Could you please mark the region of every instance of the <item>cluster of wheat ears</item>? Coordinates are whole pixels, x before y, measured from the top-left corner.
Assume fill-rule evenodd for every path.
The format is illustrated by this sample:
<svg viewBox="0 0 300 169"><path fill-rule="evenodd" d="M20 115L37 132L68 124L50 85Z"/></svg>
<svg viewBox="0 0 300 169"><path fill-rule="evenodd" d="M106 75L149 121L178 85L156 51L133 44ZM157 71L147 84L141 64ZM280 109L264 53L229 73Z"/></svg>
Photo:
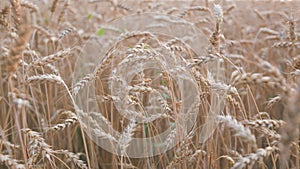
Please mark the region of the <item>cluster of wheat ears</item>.
<svg viewBox="0 0 300 169"><path fill-rule="evenodd" d="M234 169L249 168L300 168L300 79L300 33L296 31L299 24L300 6L296 1L281 2L277 1L260 2L256 1L224 1L220 2L202 1L145 1L91 0L87 1L67 0L1 0L0 7L0 168L92 168L176 168L185 169L192 168L217 169L230 168ZM163 142L169 150L149 157L134 158L127 153L135 138L153 137L165 131L167 127L172 129ZM180 118L190 118L192 113L195 121L188 133L172 128ZM95 138L104 140L112 146L118 145L122 154L112 153L95 143ZM214 118L209 127L215 128L208 133L202 130L212 113ZM97 110L77 107L87 105L83 102L93 103ZM87 90L92 88L95 98L88 98ZM144 150L140 145L135 145L137 153ZM152 147L158 147L159 142L149 142ZM126 18L121 21L114 21L118 18ZM76 102L76 97L83 99ZM86 130L92 131L87 135Z"/></svg>

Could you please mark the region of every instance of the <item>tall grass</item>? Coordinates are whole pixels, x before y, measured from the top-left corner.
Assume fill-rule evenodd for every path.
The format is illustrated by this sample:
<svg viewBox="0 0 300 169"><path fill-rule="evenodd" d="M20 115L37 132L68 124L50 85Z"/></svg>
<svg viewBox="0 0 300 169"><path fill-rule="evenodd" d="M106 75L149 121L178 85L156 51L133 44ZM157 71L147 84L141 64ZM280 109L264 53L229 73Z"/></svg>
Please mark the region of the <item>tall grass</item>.
<svg viewBox="0 0 300 169"><path fill-rule="evenodd" d="M43 1L3 0L0 5L0 168L173 168L234 168L300 168L300 140L299 136L300 112L300 46L299 17L300 5L295 1L282 2L276 1L265 2L255 1L236 2L224 1L218 5L210 1L177 2L179 1L97 1L47 0ZM148 137L155 138L147 142L150 146L138 144L135 139ZM162 144L169 150L148 157L144 155L158 151ZM101 140L111 148L106 149L94 140ZM159 140L156 136L166 131L165 140ZM143 153L141 158L133 158L133 153Z"/></svg>

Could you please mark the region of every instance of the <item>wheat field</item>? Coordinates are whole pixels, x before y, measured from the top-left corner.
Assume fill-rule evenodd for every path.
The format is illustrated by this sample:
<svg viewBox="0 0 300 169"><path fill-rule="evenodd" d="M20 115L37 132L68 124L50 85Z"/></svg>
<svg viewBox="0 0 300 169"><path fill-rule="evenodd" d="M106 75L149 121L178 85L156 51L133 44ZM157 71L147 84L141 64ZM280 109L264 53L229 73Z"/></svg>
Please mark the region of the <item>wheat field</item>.
<svg viewBox="0 0 300 169"><path fill-rule="evenodd" d="M56 168L113 169L141 168L150 169L274 169L300 169L300 17L300 1L207 1L168 1L152 0L130 1L108 0L0 0L0 168L25 169L52 169Z"/></svg>

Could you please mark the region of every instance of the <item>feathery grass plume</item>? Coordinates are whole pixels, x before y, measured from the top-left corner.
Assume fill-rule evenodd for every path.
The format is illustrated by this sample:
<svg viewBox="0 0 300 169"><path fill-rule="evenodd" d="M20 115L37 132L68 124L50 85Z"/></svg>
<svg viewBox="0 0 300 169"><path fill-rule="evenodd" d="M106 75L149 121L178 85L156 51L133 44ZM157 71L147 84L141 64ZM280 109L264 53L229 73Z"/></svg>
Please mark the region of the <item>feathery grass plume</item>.
<svg viewBox="0 0 300 169"><path fill-rule="evenodd" d="M247 166L252 166L258 161L264 158L265 157L270 156L272 152L276 151L278 149L275 147L268 147L264 148L260 148L254 153L252 153L244 157L238 159L235 163L231 169L242 169L246 167Z"/></svg>
<svg viewBox="0 0 300 169"><path fill-rule="evenodd" d="M14 169L26 169L25 165L20 163L22 161L14 159L9 155L5 155L0 153L0 162L4 164L8 167Z"/></svg>
<svg viewBox="0 0 300 169"><path fill-rule="evenodd" d="M65 58L70 55L71 50L72 49L68 48L57 52L54 54L49 55L41 58L39 59L34 60L31 64L30 62L30 67L40 66L44 66L45 65L50 64L59 60L61 60Z"/></svg>
<svg viewBox="0 0 300 169"><path fill-rule="evenodd" d="M231 116L230 115L222 116L219 115L217 118L219 122L223 123L231 129L232 129L235 134L233 135L239 137L240 137L243 141L248 142L256 146L256 140L255 136L251 133L250 129L246 127L241 123L239 122Z"/></svg>

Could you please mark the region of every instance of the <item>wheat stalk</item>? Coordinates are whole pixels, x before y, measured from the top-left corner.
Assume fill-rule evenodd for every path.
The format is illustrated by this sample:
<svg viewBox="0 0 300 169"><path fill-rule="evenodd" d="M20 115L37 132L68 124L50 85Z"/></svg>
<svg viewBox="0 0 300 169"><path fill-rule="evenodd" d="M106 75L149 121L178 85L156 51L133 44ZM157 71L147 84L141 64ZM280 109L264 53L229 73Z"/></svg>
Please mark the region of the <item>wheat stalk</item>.
<svg viewBox="0 0 300 169"><path fill-rule="evenodd" d="M8 167L12 168L13 169L24 169L26 168L25 165L20 163L20 160L17 160L12 158L8 155L4 155L0 153L0 162L4 164Z"/></svg>
<svg viewBox="0 0 300 169"><path fill-rule="evenodd" d="M22 130L24 133L29 139L29 143L28 147L29 155L28 163L29 167L31 167L36 163L38 158L40 155L44 158L49 159L47 160L52 161L51 159L51 155L54 150L51 149L51 146L46 143L44 138L42 138L40 133L33 131L32 130L27 128L28 129L22 129Z"/></svg>
<svg viewBox="0 0 300 169"><path fill-rule="evenodd" d="M62 39L66 36L73 31L74 31L74 28L70 27L71 28L67 28L63 30L63 31L59 33L59 35L58 39Z"/></svg>
<svg viewBox="0 0 300 169"><path fill-rule="evenodd" d="M71 50L72 49L68 48L63 50L57 52L57 53L43 57L39 59L37 59L29 65L31 66L29 67L43 66L49 64L50 64L59 60L61 60L65 58L70 55Z"/></svg>
<svg viewBox="0 0 300 169"><path fill-rule="evenodd" d="M30 9L34 12L39 12L39 7L31 2L30 2L26 0L21 0L20 5Z"/></svg>
<svg viewBox="0 0 300 169"><path fill-rule="evenodd" d="M58 24L61 23L62 20L65 15L66 11L68 10L69 4L69 0L65 0L65 2L62 10L61 11L57 21Z"/></svg>
<svg viewBox="0 0 300 169"><path fill-rule="evenodd" d="M135 120L133 118L128 125L122 133L118 141L120 148L122 157L123 156L127 155L126 154L126 150L133 138L131 137L133 136L135 131L136 131L137 126L138 126Z"/></svg>
<svg viewBox="0 0 300 169"><path fill-rule="evenodd" d="M70 152L66 150L56 150L55 153L64 154L67 159L71 161L78 167L82 169L88 169L88 167L86 163L84 161L80 160L79 154L78 153L76 154L72 152Z"/></svg>
<svg viewBox="0 0 300 169"><path fill-rule="evenodd" d="M251 166L256 162L260 160L265 157L269 156L272 152L276 151L278 149L275 147L265 147L267 148L262 148L258 149L255 153L252 153L248 155L237 160L231 169L242 169L246 167L247 166Z"/></svg>
<svg viewBox="0 0 300 169"><path fill-rule="evenodd" d="M49 82L57 84L65 84L62 78L59 76L52 74L44 74L42 75L32 76L28 77L26 81L28 85L29 84L42 83Z"/></svg>
<svg viewBox="0 0 300 169"><path fill-rule="evenodd" d="M48 131L58 131L63 130L67 127L72 126L70 125L75 125L78 121L77 115L75 114L71 111L65 111L63 112L66 116L67 114L67 118L63 119L63 122L55 125L49 128Z"/></svg>
<svg viewBox="0 0 300 169"><path fill-rule="evenodd" d="M247 120L244 122L245 124L255 128L265 127L266 128L279 128L285 125L287 123L282 120L275 120L269 119L265 119L263 120Z"/></svg>
<svg viewBox="0 0 300 169"><path fill-rule="evenodd" d="M20 12L21 8L20 1L18 0L10 0L10 2L11 2L14 15L13 18L17 27L19 25L21 24L21 12L20 14L21 10Z"/></svg>
<svg viewBox="0 0 300 169"><path fill-rule="evenodd" d="M227 115L225 116L218 116L217 119L219 122L223 123L231 129L232 129L235 134L233 135L238 137L242 138L241 139L254 145L256 145L256 140L255 136L251 133L250 129L246 127L241 123L239 122L231 116Z"/></svg>

